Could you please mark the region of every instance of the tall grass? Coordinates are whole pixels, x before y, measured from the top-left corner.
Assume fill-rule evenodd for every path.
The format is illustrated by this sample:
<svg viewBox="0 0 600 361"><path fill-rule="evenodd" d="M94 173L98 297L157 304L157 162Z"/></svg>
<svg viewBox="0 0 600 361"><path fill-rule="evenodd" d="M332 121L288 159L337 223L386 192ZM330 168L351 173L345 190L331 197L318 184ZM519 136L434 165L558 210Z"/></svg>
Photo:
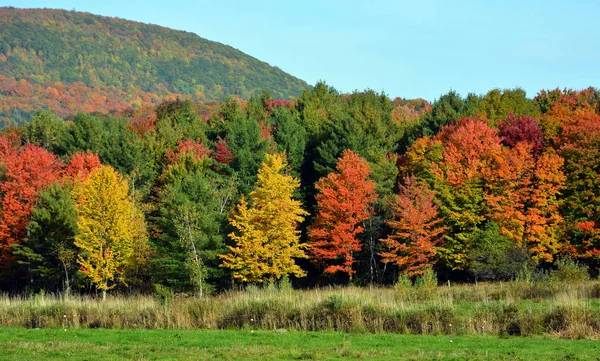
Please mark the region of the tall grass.
<svg viewBox="0 0 600 361"><path fill-rule="evenodd" d="M257 329L314 331L327 330L380 333L387 332L418 334L457 334L546 335L567 338L600 338L600 281L565 282L547 281L542 282L522 282L448 286L417 285L405 284L397 287L383 288L332 287L307 290L293 290L289 287L255 287L202 298L167 294L160 298L148 296L109 296L106 301L88 296L69 296L41 294L30 297L0 296L0 327L53 328L179 329Z"/></svg>

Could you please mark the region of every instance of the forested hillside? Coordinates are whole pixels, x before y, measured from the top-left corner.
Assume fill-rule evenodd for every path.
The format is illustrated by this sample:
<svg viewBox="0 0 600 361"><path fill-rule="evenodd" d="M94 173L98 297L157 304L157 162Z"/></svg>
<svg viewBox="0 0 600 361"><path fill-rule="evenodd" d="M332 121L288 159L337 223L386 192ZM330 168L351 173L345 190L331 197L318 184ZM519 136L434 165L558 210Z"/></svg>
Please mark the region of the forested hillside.
<svg viewBox="0 0 600 361"><path fill-rule="evenodd" d="M191 100L206 102L223 100L230 95L246 99L266 89L276 98L287 99L300 94L307 86L305 82L229 46L201 38L195 34L142 23L66 10L0 8L0 119L6 124L19 124L30 117L32 110L49 109L63 116L71 116L79 112L105 113L156 104L168 96L187 95Z"/></svg>
<svg viewBox="0 0 600 361"><path fill-rule="evenodd" d="M245 101L231 97L209 110L188 101L164 101L149 112L133 112L123 117L80 114L68 122L46 110L35 114L24 126L4 130L0 139L0 279L3 289L61 289L170 291L206 293L239 284L273 282L290 276L296 285L390 283L436 270L441 277L462 280L508 280L520 275L542 274L560 262L580 261L597 274L600 253L600 94L596 89L540 91L532 100L521 90L492 90L483 95L447 93L431 104L421 100L392 99L372 91L343 94L321 82L292 100L277 100L265 93Z"/></svg>

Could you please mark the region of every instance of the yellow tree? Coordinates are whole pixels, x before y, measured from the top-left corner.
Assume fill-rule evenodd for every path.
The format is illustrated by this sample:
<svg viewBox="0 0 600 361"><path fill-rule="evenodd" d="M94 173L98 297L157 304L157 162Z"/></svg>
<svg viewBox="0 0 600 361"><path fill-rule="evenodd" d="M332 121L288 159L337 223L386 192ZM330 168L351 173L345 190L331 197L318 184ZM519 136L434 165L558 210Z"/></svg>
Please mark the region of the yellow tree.
<svg viewBox="0 0 600 361"><path fill-rule="evenodd" d="M143 215L134 205L129 194L129 187L126 181L111 166L102 166L94 170L84 182L75 187L74 192L77 202L79 232L75 239L75 245L81 250L78 259L81 270L102 293L105 300L107 290L114 288L118 280L126 285L122 276L125 269L134 267L140 262L139 253L147 249L147 237Z"/></svg>
<svg viewBox="0 0 600 361"><path fill-rule="evenodd" d="M307 213L301 207L301 203L293 198L294 191L299 187L299 180L285 173L287 163L284 154L278 153L274 155L267 155L258 173L258 187L250 193L251 205L243 197L229 223L237 230L229 235L235 244L228 247L231 252L221 256L223 260L222 266L233 270L233 277L242 282L259 282L263 280L273 281L287 275L303 276L307 275L295 262L295 258L305 258L304 245L300 244L298 225Z"/></svg>

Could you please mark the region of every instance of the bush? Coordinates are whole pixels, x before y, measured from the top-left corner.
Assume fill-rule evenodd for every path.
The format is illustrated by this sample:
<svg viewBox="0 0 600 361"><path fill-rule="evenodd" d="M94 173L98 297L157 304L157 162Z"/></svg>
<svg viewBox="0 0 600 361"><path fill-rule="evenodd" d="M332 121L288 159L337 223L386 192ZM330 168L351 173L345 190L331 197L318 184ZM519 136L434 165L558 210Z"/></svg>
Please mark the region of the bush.
<svg viewBox="0 0 600 361"><path fill-rule="evenodd" d="M589 279L589 271L587 266L580 264L573 260L568 258L558 259L555 264L557 268L551 272L551 279L555 281L577 282L581 282Z"/></svg>
<svg viewBox="0 0 600 361"><path fill-rule="evenodd" d="M515 247L512 241L508 238L500 234L498 225L492 222L487 225L484 230L477 232L473 240L470 256L471 260L469 270L472 275L477 279L482 280L509 280L515 278L525 265L527 268L531 263L530 258L526 250Z"/></svg>
<svg viewBox="0 0 600 361"><path fill-rule="evenodd" d="M431 267L427 269L423 275L419 276L415 279L415 284L414 284L417 289L426 289L428 290L437 288L438 284L437 276L436 274Z"/></svg>

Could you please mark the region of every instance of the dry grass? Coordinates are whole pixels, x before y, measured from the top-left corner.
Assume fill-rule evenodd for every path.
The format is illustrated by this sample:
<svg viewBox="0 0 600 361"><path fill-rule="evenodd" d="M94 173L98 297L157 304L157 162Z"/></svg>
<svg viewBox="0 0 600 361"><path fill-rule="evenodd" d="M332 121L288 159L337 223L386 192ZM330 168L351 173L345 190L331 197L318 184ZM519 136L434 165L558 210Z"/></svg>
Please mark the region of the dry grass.
<svg viewBox="0 0 600 361"><path fill-rule="evenodd" d="M489 284L430 287L379 288L335 287L306 290L293 290L288 287L249 287L243 291L233 291L203 298L186 296L167 295L160 299L149 296L110 296L106 301L88 296L70 296L41 294L30 297L0 296L0 325L4 327L53 328L175 329L250 329L318 331L331 330L351 332L430 334L476 334L531 335L543 334L564 338L600 338L600 281L587 281L575 283L542 282L538 283Z"/></svg>

